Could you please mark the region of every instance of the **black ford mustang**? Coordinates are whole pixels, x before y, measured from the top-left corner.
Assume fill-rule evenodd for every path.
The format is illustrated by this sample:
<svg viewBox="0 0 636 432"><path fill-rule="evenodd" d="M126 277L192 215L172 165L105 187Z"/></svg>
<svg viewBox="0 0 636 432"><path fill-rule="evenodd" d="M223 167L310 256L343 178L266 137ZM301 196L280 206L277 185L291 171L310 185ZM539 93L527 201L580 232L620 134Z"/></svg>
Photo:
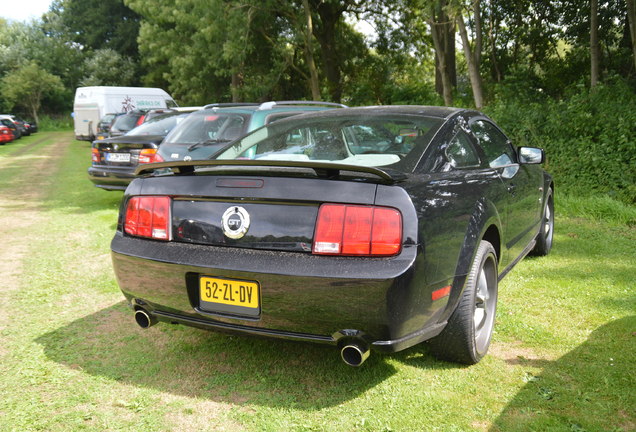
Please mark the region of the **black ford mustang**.
<svg viewBox="0 0 636 432"><path fill-rule="evenodd" d="M489 118L475 111L434 107L399 106L344 109L292 117L259 129L222 149L213 160L151 164L138 168L137 174L147 174L131 182L123 198L117 231L111 246L115 272L121 289L134 310L137 323L146 328L160 320L209 329L326 343L337 345L346 364L361 365L371 350L396 352L428 339L437 357L473 365L487 353L494 323L499 280L527 253L545 255L551 250L553 230L553 182L539 165L545 159L541 148L515 147Z"/></svg>

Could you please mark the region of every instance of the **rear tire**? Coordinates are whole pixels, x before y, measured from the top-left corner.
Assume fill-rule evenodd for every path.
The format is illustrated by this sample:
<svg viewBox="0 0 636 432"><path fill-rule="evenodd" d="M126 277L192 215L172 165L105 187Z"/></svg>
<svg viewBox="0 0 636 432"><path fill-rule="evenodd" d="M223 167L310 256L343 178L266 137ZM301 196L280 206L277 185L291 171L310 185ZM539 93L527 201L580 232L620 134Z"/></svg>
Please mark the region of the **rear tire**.
<svg viewBox="0 0 636 432"><path fill-rule="evenodd" d="M543 256L548 255L551 250L553 242L554 226L554 206L552 194L552 190L549 189L546 197L544 210L543 213L540 230L536 238L536 244L531 253L532 255L539 256Z"/></svg>
<svg viewBox="0 0 636 432"><path fill-rule="evenodd" d="M438 359L467 364L477 364L487 352L491 339L495 318L498 288L497 258L495 249L489 242L482 240L479 245L472 265L465 284L465 288L461 299L443 331L430 341L433 353Z"/></svg>

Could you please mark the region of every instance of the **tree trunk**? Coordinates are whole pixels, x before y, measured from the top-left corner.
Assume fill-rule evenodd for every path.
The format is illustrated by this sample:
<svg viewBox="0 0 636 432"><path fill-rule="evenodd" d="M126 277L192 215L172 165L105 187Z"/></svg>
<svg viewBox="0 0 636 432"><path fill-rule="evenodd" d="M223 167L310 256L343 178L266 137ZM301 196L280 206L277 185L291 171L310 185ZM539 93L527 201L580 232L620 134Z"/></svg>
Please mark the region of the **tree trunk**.
<svg viewBox="0 0 636 432"><path fill-rule="evenodd" d="M342 59L338 54L336 48L336 33L338 21L341 19L344 10L338 2L326 2L319 0L313 0L314 7L320 18L320 25L313 27L314 35L320 44L323 64L328 84L330 96L332 102L340 102L342 96L341 65Z"/></svg>
<svg viewBox="0 0 636 432"><path fill-rule="evenodd" d="M433 16L438 32L439 40L441 44L444 57L445 66L452 88L456 87L457 83L456 68L455 28L454 22L445 11L446 4L446 0L441 0L436 6L436 11ZM440 66L436 55L435 62L435 80L436 92L440 95L444 96L444 91L443 78L440 72Z"/></svg>
<svg viewBox="0 0 636 432"><path fill-rule="evenodd" d="M483 106L483 90L480 72L480 67L482 47L482 30L480 4L480 0L474 0L474 17L475 27L474 31L475 37L475 41L474 48L471 48L463 16L460 12L456 19L462 40L464 51L468 66L471 85L473 92L473 96L476 108L480 110Z"/></svg>
<svg viewBox="0 0 636 432"><path fill-rule="evenodd" d="M630 33L631 37L633 57L635 72L636 74L636 5L634 0L626 0L628 16Z"/></svg>
<svg viewBox="0 0 636 432"><path fill-rule="evenodd" d="M433 40L436 57L436 65L441 78L442 90L442 95L444 99L444 104L447 106L452 106L452 86L450 77L446 63L447 58L444 45L442 41L442 37L440 34L441 25L435 22L432 17L429 22L431 29L431 33Z"/></svg>
<svg viewBox="0 0 636 432"><path fill-rule="evenodd" d="M599 78L599 65L600 59L598 33L598 0L590 0L590 45L591 67L591 87L593 88L598 84Z"/></svg>
<svg viewBox="0 0 636 432"><path fill-rule="evenodd" d="M305 54L308 67L310 74L310 87L312 95L312 99L319 102L321 99L318 72L315 63L312 44L313 32L313 26L311 12L309 5L308 0L303 0L303 6L305 14L306 26L304 34L305 38Z"/></svg>

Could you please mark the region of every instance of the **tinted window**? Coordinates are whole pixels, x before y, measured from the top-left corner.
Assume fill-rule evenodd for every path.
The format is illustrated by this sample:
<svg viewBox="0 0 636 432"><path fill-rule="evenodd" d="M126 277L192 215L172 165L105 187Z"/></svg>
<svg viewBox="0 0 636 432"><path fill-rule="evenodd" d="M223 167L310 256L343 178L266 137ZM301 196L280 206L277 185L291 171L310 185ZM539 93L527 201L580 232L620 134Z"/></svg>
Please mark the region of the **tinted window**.
<svg viewBox="0 0 636 432"><path fill-rule="evenodd" d="M243 114L233 113L218 113L211 110L198 111L188 116L179 126L174 128L164 141L164 143L189 145L202 142L211 141L231 141L243 135L248 123L249 116Z"/></svg>
<svg viewBox="0 0 636 432"><path fill-rule="evenodd" d="M409 171L419 159L421 153L442 123L441 119L407 115L346 115L337 115L313 118L303 117L301 121L294 117L274 123L253 133L242 139L218 156L219 159L247 158L252 159L299 161L323 161L364 166L384 166L397 164L394 168ZM400 163L408 159L408 163ZM408 157L412 154L413 161Z"/></svg>
<svg viewBox="0 0 636 432"><path fill-rule="evenodd" d="M515 159L514 153L505 135L498 130L492 123L482 120L477 120L470 125L473 132L478 139L480 145L484 152L491 168L496 168L514 163Z"/></svg>
<svg viewBox="0 0 636 432"><path fill-rule="evenodd" d="M451 167L456 168L464 168L477 166L480 162L477 154L468 137L464 132L460 132L452 138L445 148L445 152L446 158Z"/></svg>
<svg viewBox="0 0 636 432"><path fill-rule="evenodd" d="M131 130L127 135L165 135L176 126L179 122L185 118L188 114L182 114L178 115L163 115L159 117L156 117L141 125Z"/></svg>

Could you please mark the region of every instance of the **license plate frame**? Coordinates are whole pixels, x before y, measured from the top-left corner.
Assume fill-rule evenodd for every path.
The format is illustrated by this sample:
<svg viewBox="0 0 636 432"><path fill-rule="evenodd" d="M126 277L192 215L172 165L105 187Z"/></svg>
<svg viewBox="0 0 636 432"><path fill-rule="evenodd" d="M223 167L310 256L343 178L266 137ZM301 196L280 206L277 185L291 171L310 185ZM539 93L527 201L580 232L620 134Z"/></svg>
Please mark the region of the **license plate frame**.
<svg viewBox="0 0 636 432"><path fill-rule="evenodd" d="M131 154L129 153L114 153L110 152L105 154L106 161L109 162L125 163L129 163L131 159Z"/></svg>
<svg viewBox="0 0 636 432"><path fill-rule="evenodd" d="M261 312L260 284L256 281L252 281L217 277L209 275L199 275L198 288L199 307L203 312L243 316L254 318L259 317Z"/></svg>

